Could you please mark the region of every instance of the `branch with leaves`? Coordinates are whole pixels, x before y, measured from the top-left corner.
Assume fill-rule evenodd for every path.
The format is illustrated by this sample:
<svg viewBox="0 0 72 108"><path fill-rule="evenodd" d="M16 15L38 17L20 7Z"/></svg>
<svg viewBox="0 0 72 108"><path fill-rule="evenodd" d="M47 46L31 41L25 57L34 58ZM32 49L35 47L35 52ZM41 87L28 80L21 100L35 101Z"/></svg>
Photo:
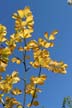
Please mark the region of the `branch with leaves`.
<svg viewBox="0 0 72 108"><path fill-rule="evenodd" d="M34 18L32 13L29 7L25 7L24 9L20 10L18 10L16 14L15 12L12 16L12 17L15 21L14 29L15 31L11 36L10 34L10 39L7 39L6 36L7 32L7 28L4 25L0 24L0 75L0 102L3 106L5 108L12 108L15 106L18 108L24 108L28 107L37 106L39 105L38 98L38 93L42 91L43 90L39 89L39 86L42 86L47 78L47 75L41 73L42 68L45 68L50 71L57 73L66 74L67 63L65 65L63 61L58 61L54 60L50 57L50 53L48 49L54 46L54 41L56 37L54 37L58 34L58 30L54 30L49 36L48 32L45 32L44 34L44 38L38 38L38 41L31 39L31 40L28 38L32 38L32 34L34 31ZM24 67L23 73L24 75L21 79L18 74L21 72L17 72L16 69L13 71L11 75L6 75L6 79L5 76L3 79L2 75L5 70L6 72L6 69L8 65L9 62L15 63L18 65L23 65ZM30 78L30 82L28 82L28 80L26 76L28 75L28 72L30 72L30 68L39 69L39 71L38 76L32 75ZM24 88L24 90L20 90L18 86L18 88L12 85L14 85L18 83L22 83L21 80L25 81L24 82L23 86ZM23 103L20 103L15 97L18 95L22 95L24 96L23 101ZM27 99L27 95L29 95L31 96L31 100L27 105L26 99ZM21 56L20 56L14 53L17 51ZM11 97L12 94L14 96L12 97ZM33 53L32 54L32 55L29 54ZM11 94L10 97L9 94L10 94Z"/></svg>

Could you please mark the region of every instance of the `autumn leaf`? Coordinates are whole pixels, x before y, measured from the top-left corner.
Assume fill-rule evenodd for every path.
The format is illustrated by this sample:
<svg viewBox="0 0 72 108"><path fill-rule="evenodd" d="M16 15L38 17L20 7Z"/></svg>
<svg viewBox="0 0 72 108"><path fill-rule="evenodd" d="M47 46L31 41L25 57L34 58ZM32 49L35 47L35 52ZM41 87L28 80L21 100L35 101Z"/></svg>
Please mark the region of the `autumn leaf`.
<svg viewBox="0 0 72 108"><path fill-rule="evenodd" d="M10 97L7 96L5 100L6 100L5 103L5 108L13 108L15 104L16 106L20 105L20 102L17 101L16 98Z"/></svg>
<svg viewBox="0 0 72 108"><path fill-rule="evenodd" d="M55 35L58 34L58 30L55 30L50 34L49 39L50 40L55 40Z"/></svg>
<svg viewBox="0 0 72 108"><path fill-rule="evenodd" d="M18 72L17 71L13 71L12 76L11 74L12 80L12 84L18 83L20 80L19 75L18 77Z"/></svg>
<svg viewBox="0 0 72 108"><path fill-rule="evenodd" d="M33 105L36 106L40 105L39 104L39 102L37 101L33 101Z"/></svg>
<svg viewBox="0 0 72 108"><path fill-rule="evenodd" d="M22 61L18 58L14 57L13 59L12 57L12 61L11 59L12 63L16 62L18 64L22 63L20 62Z"/></svg>
<svg viewBox="0 0 72 108"><path fill-rule="evenodd" d="M7 33L7 30L5 26L4 25L0 24L0 43L3 42L5 42L7 39L5 37Z"/></svg>
<svg viewBox="0 0 72 108"><path fill-rule="evenodd" d="M37 101L33 101L33 103L31 104L32 103L27 104L27 107L31 107L33 105L36 106L40 105L39 104L39 102Z"/></svg>
<svg viewBox="0 0 72 108"><path fill-rule="evenodd" d="M44 47L45 48L53 47L54 45L54 43L52 42L46 42L48 41L41 39L43 38L39 38L38 41L40 46Z"/></svg>
<svg viewBox="0 0 72 108"><path fill-rule="evenodd" d="M18 36L22 37L20 38L25 38L26 39L31 37L31 35L34 31L33 27L34 23L34 21L32 13L29 7L25 7L25 8L21 10L21 9L16 12L18 13L14 13L12 17L13 18L15 19L15 29L18 34Z"/></svg>
<svg viewBox="0 0 72 108"><path fill-rule="evenodd" d="M22 105L18 105L17 108L23 108L23 106Z"/></svg>
<svg viewBox="0 0 72 108"><path fill-rule="evenodd" d="M17 11L21 19L22 18L24 17L24 11L23 10L19 10Z"/></svg>
<svg viewBox="0 0 72 108"><path fill-rule="evenodd" d="M20 47L18 47L19 52L20 51L24 51L24 49L21 45Z"/></svg>
<svg viewBox="0 0 72 108"><path fill-rule="evenodd" d="M44 35L44 37L48 40L49 39L48 32L45 32Z"/></svg>
<svg viewBox="0 0 72 108"><path fill-rule="evenodd" d="M31 82L35 84L43 85L45 80L46 80L47 76L46 78L46 75L42 75L39 77L32 76L31 78Z"/></svg>
<svg viewBox="0 0 72 108"><path fill-rule="evenodd" d="M17 88L15 88L10 92L14 95L18 95L22 94L22 91Z"/></svg>

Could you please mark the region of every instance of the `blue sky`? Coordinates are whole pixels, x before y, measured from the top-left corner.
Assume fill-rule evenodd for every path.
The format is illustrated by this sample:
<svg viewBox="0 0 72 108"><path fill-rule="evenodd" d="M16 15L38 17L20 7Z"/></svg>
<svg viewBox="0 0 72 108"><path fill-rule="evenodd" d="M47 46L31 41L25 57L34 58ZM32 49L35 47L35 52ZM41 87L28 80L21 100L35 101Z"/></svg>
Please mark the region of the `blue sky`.
<svg viewBox="0 0 72 108"><path fill-rule="evenodd" d="M11 17L13 13L17 11L18 9L22 9L26 6L30 6L31 9L33 13L34 17L35 24L34 27L33 39L38 39L39 36L43 37L44 32L48 31L48 33L50 33L54 30L56 29L60 32L59 33L56 37L55 44L54 48L50 49L51 57L55 60L62 60L66 63L68 64L67 74L65 75L56 74L45 70L46 69L43 69L43 73L46 73L48 77L47 81L46 81L44 86L42 87L43 91L39 96L40 106L37 108L41 108L41 106L44 106L44 108L61 108L62 102L64 97L68 96L72 96L72 49L71 51L72 47L72 6L70 6L67 4L67 0L1 0L0 3L0 24L4 24L8 29L8 36L14 32L14 21ZM12 69L13 68L10 68L10 72ZM33 69L32 71L34 71ZM20 70L21 72L21 69Z"/></svg>

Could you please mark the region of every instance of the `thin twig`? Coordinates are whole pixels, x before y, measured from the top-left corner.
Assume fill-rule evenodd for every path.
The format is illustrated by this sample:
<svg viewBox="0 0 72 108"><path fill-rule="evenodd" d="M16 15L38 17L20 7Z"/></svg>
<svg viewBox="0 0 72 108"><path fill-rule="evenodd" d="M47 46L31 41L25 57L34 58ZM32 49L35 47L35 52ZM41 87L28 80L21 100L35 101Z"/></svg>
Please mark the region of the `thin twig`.
<svg viewBox="0 0 72 108"><path fill-rule="evenodd" d="M31 105L32 105L34 101L36 92L36 90L38 86L36 83L35 88L35 89L31 102L30 106ZM40 67L38 77L40 77L41 73L41 65Z"/></svg>
<svg viewBox="0 0 72 108"><path fill-rule="evenodd" d="M26 71L27 73L26 61L25 56L26 58L26 51L24 51L23 58L24 62L23 60L24 68L24 99L23 104L23 108L25 108L26 98ZM26 47L26 40L24 38L24 43Z"/></svg>

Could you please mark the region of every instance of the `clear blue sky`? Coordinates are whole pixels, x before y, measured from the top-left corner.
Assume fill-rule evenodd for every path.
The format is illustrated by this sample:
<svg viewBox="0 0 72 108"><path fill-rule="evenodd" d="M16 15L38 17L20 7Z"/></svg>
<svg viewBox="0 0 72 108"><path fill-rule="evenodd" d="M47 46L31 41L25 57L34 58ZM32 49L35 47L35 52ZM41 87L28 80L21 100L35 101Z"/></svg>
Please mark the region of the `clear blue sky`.
<svg viewBox="0 0 72 108"><path fill-rule="evenodd" d="M44 106L44 108L61 108L61 105L64 97L68 96L72 96L72 6L70 6L67 4L67 0L0 0L0 23L6 25L8 29L8 36L14 32L13 26L14 22L11 18L11 15L19 9L23 9L26 6L30 6L31 9L33 13L34 17L35 23L34 27L35 31L33 34L33 39L38 39L38 37L43 36L44 32L48 31L50 33L54 30L56 29L59 30L59 34L56 37L55 44L54 48L53 48L50 50L51 56L54 60L62 60L66 63L68 64L67 74L65 75L55 74L51 72L47 71L43 69L43 73L46 73L48 77L47 81L46 81L44 86L42 87L43 91L39 96L40 106L36 108L41 108L41 106ZM12 69L10 66L10 73ZM21 68L20 71L22 71Z"/></svg>

